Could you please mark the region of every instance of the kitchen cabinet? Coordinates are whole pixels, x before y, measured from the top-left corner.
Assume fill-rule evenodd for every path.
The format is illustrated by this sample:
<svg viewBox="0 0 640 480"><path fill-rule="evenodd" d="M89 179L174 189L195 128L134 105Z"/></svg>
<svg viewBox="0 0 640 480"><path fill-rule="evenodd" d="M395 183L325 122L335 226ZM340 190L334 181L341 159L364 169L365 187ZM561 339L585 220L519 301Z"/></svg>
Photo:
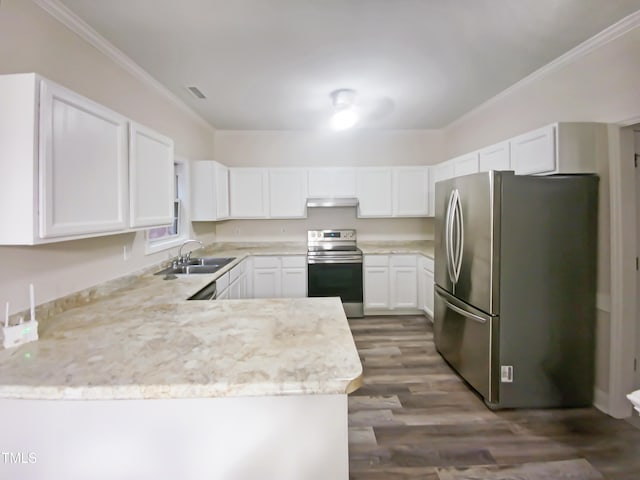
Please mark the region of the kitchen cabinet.
<svg viewBox="0 0 640 480"><path fill-rule="evenodd" d="M387 310L390 308L389 281L389 255L364 255L364 280L363 284L364 290L364 309Z"/></svg>
<svg viewBox="0 0 640 480"><path fill-rule="evenodd" d="M606 124L586 122L562 122L543 127L516 137L510 140L512 169L518 174L592 173L598 171L598 160L608 156L608 136Z"/></svg>
<svg viewBox="0 0 640 480"><path fill-rule="evenodd" d="M129 183L130 227L150 227L171 224L174 219L174 203L176 196L176 185L174 167L174 144L173 140L135 122L130 122L129 141Z"/></svg>
<svg viewBox="0 0 640 480"><path fill-rule="evenodd" d="M327 168L308 168L308 191L309 197L356 197L356 168L332 167Z"/></svg>
<svg viewBox="0 0 640 480"><path fill-rule="evenodd" d="M271 256L257 256L253 258L253 298L277 298L281 296L281 269L279 257Z"/></svg>
<svg viewBox="0 0 640 480"><path fill-rule="evenodd" d="M393 206L392 169L383 167L368 167L364 168L358 168L356 172L356 194L359 200L358 211L358 217L391 217L393 214Z"/></svg>
<svg viewBox="0 0 640 480"><path fill-rule="evenodd" d="M230 214L231 218L244 218L255 219L268 217L269 210L268 206L269 198L268 170L263 168L229 168L229 175L230 207Z"/></svg>
<svg viewBox="0 0 640 480"><path fill-rule="evenodd" d="M217 162L209 160L195 161L191 163L191 180L190 184L191 190L191 221L214 221L223 220L229 218L229 168Z"/></svg>
<svg viewBox="0 0 640 480"><path fill-rule="evenodd" d="M417 259L416 255L393 254L395 255L364 255L364 306L366 314L373 314L389 312L418 312L418 294Z"/></svg>
<svg viewBox="0 0 640 480"><path fill-rule="evenodd" d="M429 205L430 215L433 216L435 208L435 187L437 182L444 180L449 179L454 177L454 166L452 161L450 160L431 166L430 173Z"/></svg>
<svg viewBox="0 0 640 480"><path fill-rule="evenodd" d="M549 173L555 171L555 125L550 125L521 135L510 140L511 152L511 161L516 174L522 175L531 174Z"/></svg>
<svg viewBox="0 0 640 480"><path fill-rule="evenodd" d="M390 259L390 287L391 301L390 305L391 309L416 309L418 306L417 283L417 268L415 255L392 255Z"/></svg>
<svg viewBox="0 0 640 480"><path fill-rule="evenodd" d="M280 297L284 298L307 297L306 255L296 255L294 256L257 256L253 257L253 298L276 298Z"/></svg>
<svg viewBox="0 0 640 480"><path fill-rule="evenodd" d="M229 271L229 285L228 290L229 292L228 299L241 299L248 298L247 293L247 277L246 268L248 261L245 259L235 266Z"/></svg>
<svg viewBox="0 0 640 480"><path fill-rule="evenodd" d="M453 164L453 176L457 177L477 173L479 172L479 161L478 152L471 153L456 157L451 160Z"/></svg>
<svg viewBox="0 0 640 480"><path fill-rule="evenodd" d="M307 296L307 271L306 256L300 255L298 256L285 256L281 257L282 274L281 275L281 296L284 298L301 298Z"/></svg>
<svg viewBox="0 0 640 480"><path fill-rule="evenodd" d="M483 172L487 172L491 170L511 170L510 153L510 146L508 140L482 149L479 152L479 171Z"/></svg>
<svg viewBox="0 0 640 480"><path fill-rule="evenodd" d="M414 167L397 167L393 169L393 216L398 217L420 217L429 215L429 167L419 166Z"/></svg>
<svg viewBox="0 0 640 480"><path fill-rule="evenodd" d="M307 183L307 170L299 168L271 168L268 173L269 177L269 214L270 218L306 218Z"/></svg>
<svg viewBox="0 0 640 480"><path fill-rule="evenodd" d="M431 319L433 322L434 294L434 263L433 259L422 256L418 256L418 296L419 308L423 310Z"/></svg>
<svg viewBox="0 0 640 480"><path fill-rule="evenodd" d="M127 119L111 110L35 74L0 75L0 157L3 163L3 173L0 177L0 200L4 206L0 212L0 244L33 244L99 235L123 231L128 228L128 182Z"/></svg>

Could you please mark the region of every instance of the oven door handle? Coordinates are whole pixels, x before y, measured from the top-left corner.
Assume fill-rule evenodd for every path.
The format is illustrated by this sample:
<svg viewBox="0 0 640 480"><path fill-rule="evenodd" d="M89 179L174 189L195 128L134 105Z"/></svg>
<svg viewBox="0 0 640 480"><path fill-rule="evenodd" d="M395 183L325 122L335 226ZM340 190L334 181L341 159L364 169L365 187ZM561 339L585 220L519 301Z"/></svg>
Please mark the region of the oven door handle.
<svg viewBox="0 0 640 480"><path fill-rule="evenodd" d="M320 258L308 257L306 262L309 264L360 264L362 263L362 257L355 256L353 257L324 257Z"/></svg>

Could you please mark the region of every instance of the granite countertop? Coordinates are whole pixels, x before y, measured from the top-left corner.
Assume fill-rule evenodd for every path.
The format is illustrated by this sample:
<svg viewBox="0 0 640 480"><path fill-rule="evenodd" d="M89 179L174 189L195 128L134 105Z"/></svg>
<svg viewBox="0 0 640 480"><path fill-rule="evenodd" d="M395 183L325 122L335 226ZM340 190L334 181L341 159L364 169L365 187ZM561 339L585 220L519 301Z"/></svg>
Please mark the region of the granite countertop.
<svg viewBox="0 0 640 480"><path fill-rule="evenodd" d="M183 276L171 281L148 273L125 283L126 287L109 291L103 298L93 299L88 303L56 314L40 326L40 340L19 347L0 351L0 398L45 399L108 399L185 398L296 394L345 394L357 389L361 384L362 366L339 298L262 299L203 301L187 301L188 297L233 267L250 254L275 255L306 254L306 244L247 245L229 244L207 248L197 255L236 256L236 260L215 274Z"/></svg>

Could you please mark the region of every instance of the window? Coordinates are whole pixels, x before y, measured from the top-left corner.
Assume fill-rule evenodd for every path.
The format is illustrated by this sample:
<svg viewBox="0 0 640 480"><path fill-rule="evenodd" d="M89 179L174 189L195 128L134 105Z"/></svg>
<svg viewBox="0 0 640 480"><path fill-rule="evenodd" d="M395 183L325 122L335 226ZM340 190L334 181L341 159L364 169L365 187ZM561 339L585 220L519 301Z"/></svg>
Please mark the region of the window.
<svg viewBox="0 0 640 480"><path fill-rule="evenodd" d="M175 168L175 186L176 198L174 202L174 216L173 223L167 226L152 228L146 231L146 253L150 254L180 245L188 236L188 222L185 213L185 200L187 197L187 165L185 161L181 159L176 159Z"/></svg>

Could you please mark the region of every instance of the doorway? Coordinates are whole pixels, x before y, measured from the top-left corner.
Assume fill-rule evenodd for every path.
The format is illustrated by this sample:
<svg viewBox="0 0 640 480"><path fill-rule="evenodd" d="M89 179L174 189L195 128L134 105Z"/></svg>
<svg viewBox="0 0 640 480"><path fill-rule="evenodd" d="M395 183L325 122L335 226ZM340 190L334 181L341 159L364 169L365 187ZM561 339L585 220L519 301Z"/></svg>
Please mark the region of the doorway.
<svg viewBox="0 0 640 480"><path fill-rule="evenodd" d="M634 126L635 167L636 226L636 263L640 257L640 124ZM634 365L635 371L635 389L640 389L640 309L638 305L636 307L636 338L635 361ZM640 299L640 269L637 262L636 265L636 299Z"/></svg>

